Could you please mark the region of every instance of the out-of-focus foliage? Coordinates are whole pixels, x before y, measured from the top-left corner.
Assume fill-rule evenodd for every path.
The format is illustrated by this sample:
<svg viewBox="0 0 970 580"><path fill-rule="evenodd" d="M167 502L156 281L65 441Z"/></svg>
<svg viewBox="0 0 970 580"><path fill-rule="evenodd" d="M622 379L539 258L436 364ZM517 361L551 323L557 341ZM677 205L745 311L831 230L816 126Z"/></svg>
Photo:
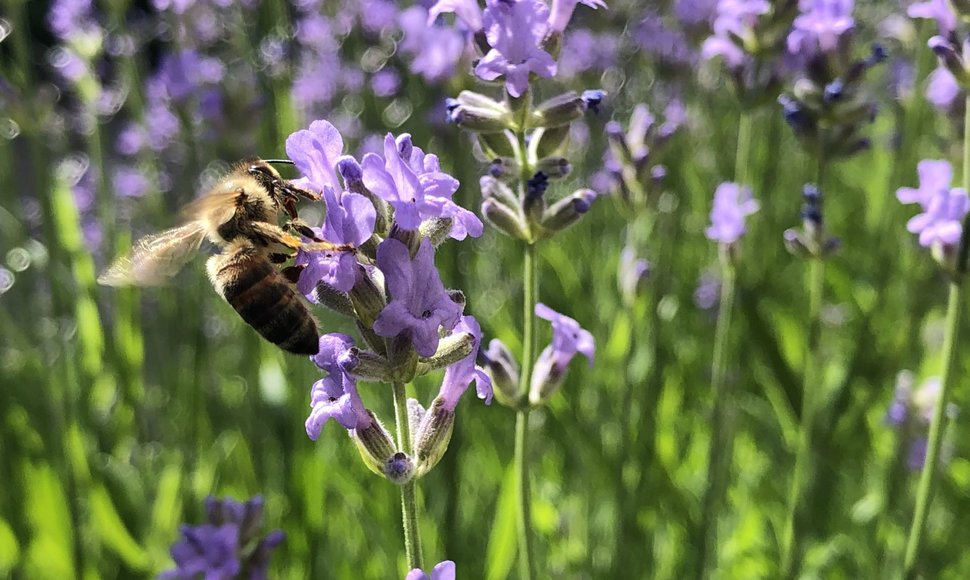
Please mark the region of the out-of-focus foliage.
<svg viewBox="0 0 970 580"><path fill-rule="evenodd" d="M274 554L274 578L391 578L405 575L397 489L364 469L342 430L330 426L317 442L308 441L303 424L316 368L263 342L211 288L199 257L166 288L139 291L99 288L94 274L137 236L176 224L180 208L240 157L281 157L286 135L324 117L339 127L353 152L375 150L386 131L407 132L463 183L455 201L477 209L479 176L486 170L467 136L445 122L444 99L472 86L470 59L444 30L426 28L426 6L390 2L148 1L48 2L2 1L0 29L0 578L143 577L167 569L180 522L201 522L205 496L264 497L267 527L284 529L287 538ZM674 100L684 105L687 124L661 150L666 176L650 216L606 196L578 225L541 247L541 301L577 320L597 338L597 359L592 371L576 366L557 395L532 418L533 527L540 578L681 578L692 571L710 431L710 366L715 315L695 303L695 289L716 261L716 248L703 235L714 187L732 176L740 106L718 65L699 59L712 2L614 0L607 10L579 10L563 42L560 75L548 83L550 96L567 89L603 88L609 95L604 111L571 131L572 175L557 185L564 193L586 183L605 194L605 122L624 122L641 101L658 115ZM913 211L895 201L896 188L915 183L920 158L959 158L959 123L931 109L922 94L934 57L924 47L931 28L901 20L895 3L859 2L857 43L881 40L891 60L868 78L881 112L868 131L872 148L831 168L826 185L826 225L843 246L827 265L816 467L812 481L805 577L884 577L899 566L911 515L916 476L905 466L910 443L884 421L899 371L910 368L920 378L938 374L945 280L904 227ZM770 578L775 573L798 426L801 368L807 329L803 262L786 253L780 234L798 223L802 186L816 170L784 123L781 109L770 101L756 107L747 175L762 210L750 218L739 264L731 372L740 408L718 563L721 578ZM453 559L460 578L507 578L515 558L511 412L466 398L447 455L418 486L427 563ZM521 279L521 245L488 229L483 239L442 246L439 263L446 286L462 288L486 335L520 351ZM964 419L949 424L949 456L931 509L922 566L926 577L966 577L970 562L961 531L970 525L970 441ZM652 235L636 242L651 265L648 279L621 292L615 276L623 247L650 222ZM970 409L966 357L961 356L952 395L958 408ZM49 15L65 5L80 7L60 30ZM321 328L352 333L335 318L320 312ZM412 387L426 399L438 386L428 377Z"/></svg>

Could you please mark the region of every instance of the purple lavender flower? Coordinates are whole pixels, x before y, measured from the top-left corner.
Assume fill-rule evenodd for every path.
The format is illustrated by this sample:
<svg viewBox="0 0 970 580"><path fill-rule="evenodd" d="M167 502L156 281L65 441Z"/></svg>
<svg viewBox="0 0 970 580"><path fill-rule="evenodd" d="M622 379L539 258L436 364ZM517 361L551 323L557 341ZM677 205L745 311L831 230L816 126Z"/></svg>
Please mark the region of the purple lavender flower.
<svg viewBox="0 0 970 580"><path fill-rule="evenodd" d="M482 16L482 11L477 0L438 0L429 10L428 14L427 25L432 26L439 16L444 13L454 13L459 20L473 33L481 30L483 25Z"/></svg>
<svg viewBox="0 0 970 580"><path fill-rule="evenodd" d="M127 198L140 197L152 190L152 183L143 172L134 167L128 166L122 166L114 170L112 177L112 188L116 195Z"/></svg>
<svg viewBox="0 0 970 580"><path fill-rule="evenodd" d="M408 573L405 580L455 580L456 576L456 570L454 561L447 560L439 563L433 569L430 576L421 569L415 568Z"/></svg>
<svg viewBox="0 0 970 580"><path fill-rule="evenodd" d="M675 14L679 22L686 26L690 26L706 24L713 20L717 11L718 0L676 0L675 7Z"/></svg>
<svg viewBox="0 0 970 580"><path fill-rule="evenodd" d="M907 15L912 18L919 18L932 19L936 20L939 28L940 34L945 36L956 29L957 18L948 0L927 0L929 1L915 3L909 6L907 10Z"/></svg>
<svg viewBox="0 0 970 580"><path fill-rule="evenodd" d="M961 89L957 80L951 71L944 66L939 66L928 76L925 94L927 100L938 110L945 112L955 105L961 92Z"/></svg>
<svg viewBox="0 0 970 580"><path fill-rule="evenodd" d="M951 164L945 160L923 160L918 163L917 168L920 184L918 188L903 187L898 189L896 194L897 198L901 203L908 204L918 203L923 209L927 209L932 198L950 190L950 186L953 176L953 170Z"/></svg>
<svg viewBox="0 0 970 580"><path fill-rule="evenodd" d="M361 163L364 183L370 191L387 201L395 210L394 218L398 226L406 230L413 230L419 227L422 220L434 217L452 219L451 237L460 241L467 236L478 237L483 233L484 227L481 221L471 212L456 204L450 199L460 184L457 180L442 171L437 155L427 154L413 145L409 134L400 135L396 141L390 133L384 139L384 160L375 154L366 154Z"/></svg>
<svg viewBox="0 0 970 580"><path fill-rule="evenodd" d="M709 60L719 56L723 58L725 63L729 69L739 69L744 63L746 53L742 44L753 37L755 29L761 16L771 11L771 4L766 0L718 0L716 10L716 15L713 25L714 35L706 39L702 46L701 53L702 59Z"/></svg>
<svg viewBox="0 0 970 580"><path fill-rule="evenodd" d="M444 81L452 77L465 48L465 40L462 34L453 28L437 25L428 26L428 16L425 10L419 6L414 6L400 13L399 22L404 35L400 45L401 52L411 58L408 64L411 72L418 74L428 81L436 83Z"/></svg>
<svg viewBox="0 0 970 580"><path fill-rule="evenodd" d="M65 41L83 34L99 33L99 28L94 18L94 10L92 0L55 0L50 6L47 16L47 21L51 31L58 39Z"/></svg>
<svg viewBox="0 0 970 580"><path fill-rule="evenodd" d="M309 438L314 441L318 439L323 428L330 419L334 419L347 429L365 429L372 420L364 407L356 388L356 381L349 372L357 363L353 338L339 333L330 333L320 337L320 351L310 359L329 375L314 383L311 390L311 412L306 421L305 426Z"/></svg>
<svg viewBox="0 0 970 580"><path fill-rule="evenodd" d="M914 471L920 470L925 462L928 441L926 432L932 420L933 412L941 392L941 382L939 377L930 377L923 381L919 388L914 389L915 378L910 371L901 371L897 376L894 396L886 415L886 423L899 429L909 440L909 446L906 456L907 467ZM947 406L946 415L951 418L955 418L959 411L957 406L951 403ZM940 460L944 463L948 461L947 451L945 448Z"/></svg>
<svg viewBox="0 0 970 580"><path fill-rule="evenodd" d="M757 212L760 206L757 201L753 199L751 190L732 182L724 182L718 186L715 192L713 207L710 216L712 225L705 230L705 234L708 239L725 244L734 244L746 231L745 220L747 216Z"/></svg>
<svg viewBox="0 0 970 580"><path fill-rule="evenodd" d="M288 156L294 162L300 173L308 179L312 188L322 190L327 186L337 189L342 187L338 179L336 171L336 164L343 151L343 141L339 131L327 120L318 120L311 123L308 130L300 130L292 134L287 138L285 148Z"/></svg>
<svg viewBox="0 0 970 580"><path fill-rule="evenodd" d="M837 49L841 36L854 29L855 23L853 16L854 0L801 0L799 7L802 13L793 21L793 29L788 36L787 45L790 53L810 57L818 53L830 53Z"/></svg>
<svg viewBox="0 0 970 580"><path fill-rule="evenodd" d="M185 50L164 56L155 75L149 82L154 86L149 90L162 91L173 101L180 102L186 100L189 96L199 94L201 88L205 85L215 85L221 82L225 75L225 65L216 58L203 56L195 50Z"/></svg>
<svg viewBox="0 0 970 580"><path fill-rule="evenodd" d="M392 97L399 91L401 83L400 74L395 70L390 68L386 68L376 72L371 78L370 83L371 88L376 96L381 97Z"/></svg>
<svg viewBox="0 0 970 580"><path fill-rule="evenodd" d="M383 272L390 301L379 314L373 325L374 332L381 337L393 337L404 333L409 337L417 353L425 357L432 356L437 350L439 339L439 327L449 332L459 323L462 308L452 300L442 283L434 264L434 251L429 239L423 239L413 259L406 245L392 237L381 243L377 251L377 266Z"/></svg>
<svg viewBox="0 0 970 580"><path fill-rule="evenodd" d="M481 59L475 69L475 74L484 80L491 81L503 76L506 80L506 89L510 95L516 98L527 92L530 72L540 77L549 78L555 75L557 68L555 59L539 46L547 32L548 26L549 9L542 3L536 0L522 0L512 3L496 0L490 0L483 14L483 20L486 37L491 50Z"/></svg>
<svg viewBox="0 0 970 580"><path fill-rule="evenodd" d="M564 31L570 20L577 4L581 3L593 9L606 8L606 3L602 0L553 0L548 22L550 31L561 33Z"/></svg>
<svg viewBox="0 0 970 580"><path fill-rule="evenodd" d="M260 539L263 507L262 497L257 496L244 503L227 498L220 500L210 497L206 499L206 513L208 522L198 526L183 525L179 530L183 538L172 546L171 554L177 567L159 574L160 579L193 579L202 576L206 578L229 578L242 577L260 580L266 579L271 552L284 540L284 532L277 530Z"/></svg>
<svg viewBox="0 0 970 580"><path fill-rule="evenodd" d="M452 332L467 332L473 335L474 341L471 353L463 359L447 367L439 392L444 408L453 413L459 400L473 380L476 384L477 397L484 400L486 405L490 404L492 399L492 389L491 380L484 370L476 366L476 361L481 342L481 329L477 320L472 316L464 315Z"/></svg>
<svg viewBox="0 0 970 580"><path fill-rule="evenodd" d="M324 228L312 228L321 238L337 244L349 244L354 247L360 246L370 238L374 231L376 220L376 211L372 203L363 195L344 191L338 196L333 187L326 185L322 190L327 209ZM299 290L312 301L316 302L314 290L318 282L322 281L342 292L350 291L356 283L359 270L355 255L351 252L307 252L300 250L295 261L295 265L308 265L301 274L297 284Z"/></svg>
<svg viewBox="0 0 970 580"><path fill-rule="evenodd" d="M957 188L950 190L945 190L932 197L922 213L910 219L907 223L907 230L913 233L919 234L919 244L924 247L932 247L937 244L944 247L957 245L960 241L962 233L962 220L970 208L970 201L965 190L961 188Z"/></svg>
<svg viewBox="0 0 970 580"><path fill-rule="evenodd" d="M695 61L697 56L685 33L681 30L670 28L661 14L650 10L632 30L634 40L639 48L667 63L675 65L686 65ZM564 53L560 59L560 66L569 66ZM611 38L608 34L603 38ZM567 41L571 38L567 36Z"/></svg>
<svg viewBox="0 0 970 580"><path fill-rule="evenodd" d="M715 272L712 271L703 273L699 278L693 296L695 305L702 310L708 311L712 311L718 307L721 288L721 280Z"/></svg>
<svg viewBox="0 0 970 580"><path fill-rule="evenodd" d="M551 345L544 350L540 357L551 356L556 367L564 369L578 352L587 358L589 366L593 366L595 346L593 336L579 325L577 321L556 311L539 302L535 308L536 316L551 322L553 334Z"/></svg>

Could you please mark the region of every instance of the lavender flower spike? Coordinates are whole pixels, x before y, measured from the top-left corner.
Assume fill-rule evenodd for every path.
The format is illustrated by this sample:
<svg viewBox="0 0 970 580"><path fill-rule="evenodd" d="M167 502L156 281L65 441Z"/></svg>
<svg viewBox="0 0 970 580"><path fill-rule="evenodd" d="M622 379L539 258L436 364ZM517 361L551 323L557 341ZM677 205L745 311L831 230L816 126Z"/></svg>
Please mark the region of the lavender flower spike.
<svg viewBox="0 0 970 580"><path fill-rule="evenodd" d="M506 89L511 96L517 98L523 95L528 89L530 72L548 79L556 74L557 66L552 56L539 46L548 30L549 9L542 2L535 0L522 0L512 3L499 0L490 0L482 17L487 41L492 48L479 62L474 73L485 81L493 81L502 76L506 77Z"/></svg>
<svg viewBox="0 0 970 580"><path fill-rule="evenodd" d="M960 188L949 190L944 190L931 198L923 213L911 218L907 224L907 230L913 233L919 234L919 242L921 246L931 248L937 245L944 247L956 246L960 241L962 234L962 220L970 208L970 201L965 190Z"/></svg>
<svg viewBox="0 0 970 580"><path fill-rule="evenodd" d="M581 3L593 9L604 8L608 7L604 0L552 0L552 5L549 20L549 31L561 33L564 31L570 20L577 4Z"/></svg>
<svg viewBox="0 0 970 580"><path fill-rule="evenodd" d="M710 216L712 225L705 230L705 234L708 239L725 244L733 244L746 232L745 218L759 210L760 205L753 199L750 189L731 182L724 182L719 185L715 192L713 207Z"/></svg>
<svg viewBox="0 0 970 580"><path fill-rule="evenodd" d="M405 580L455 580L456 576L456 567L453 561L447 560L439 563L433 569L430 576L421 569L415 568L408 573Z"/></svg>
<svg viewBox="0 0 970 580"><path fill-rule="evenodd" d="M556 312L540 302L535 308L535 315L552 323L553 335L551 344L541 352L536 362L531 382L529 399L532 404L537 404L549 398L561 385L565 378L568 365L578 352L587 358L590 367L592 367L595 351L595 344L591 333L581 327L576 320Z"/></svg>
<svg viewBox="0 0 970 580"><path fill-rule="evenodd" d="M372 328L378 336L393 337L406 332L419 356L430 357L436 352L439 340L439 327L449 331L458 324L462 308L452 300L443 285L434 264L434 250L429 240L425 237L412 260L406 245L396 239L390 238L380 244L377 250L377 266L383 272L390 301L378 315Z"/></svg>

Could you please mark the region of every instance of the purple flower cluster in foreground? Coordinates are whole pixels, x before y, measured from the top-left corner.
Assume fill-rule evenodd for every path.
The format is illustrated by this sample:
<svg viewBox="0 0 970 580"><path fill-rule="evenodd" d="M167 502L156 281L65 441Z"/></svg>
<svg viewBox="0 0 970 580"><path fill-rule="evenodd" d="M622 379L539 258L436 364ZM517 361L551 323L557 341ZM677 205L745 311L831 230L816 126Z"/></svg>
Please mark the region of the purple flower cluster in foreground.
<svg viewBox="0 0 970 580"><path fill-rule="evenodd" d="M479 397L491 401L491 380L475 363L481 338L479 323L471 316L463 315L463 297L457 292L446 289L434 264L435 246L449 238L459 240L483 234L483 222L451 199L460 183L441 169L437 156L414 145L409 134L383 137L383 155L367 152L361 161L345 153L342 134L328 121L318 120L287 138L286 151L304 177L294 183L312 191L319 191L327 207L323 227L310 228L321 238L347 247L325 251L299 251L294 267L301 272L296 286L312 301L354 318L366 339L362 345L343 333L329 333L320 338L320 352L311 359L326 375L313 385L306 432L315 441L331 418L348 430L359 445L369 466L397 481L424 474L442 454L448 439L439 437L428 443L432 448L421 449L423 426L415 431L418 463L402 460L378 418L364 406L356 381L409 382L414 375L445 367L445 373L436 402L425 412L424 429L436 433L450 430L458 400L475 380Z"/></svg>
<svg viewBox="0 0 970 580"><path fill-rule="evenodd" d="M263 510L263 499L258 496L243 503L227 498L220 500L210 497L205 500L206 523L195 526L183 525L180 529L181 539L172 546L171 553L176 567L159 575L160 579L194 580L199 577L212 578L245 578L253 580L267 579L271 553L284 539L284 532L277 530L261 538Z"/></svg>

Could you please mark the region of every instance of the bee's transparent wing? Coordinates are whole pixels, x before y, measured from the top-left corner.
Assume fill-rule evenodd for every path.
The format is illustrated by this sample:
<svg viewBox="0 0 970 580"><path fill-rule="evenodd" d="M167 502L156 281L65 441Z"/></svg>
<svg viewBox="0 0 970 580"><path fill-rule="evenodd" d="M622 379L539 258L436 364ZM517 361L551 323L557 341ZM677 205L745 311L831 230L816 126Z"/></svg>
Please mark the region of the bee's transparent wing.
<svg viewBox="0 0 970 580"><path fill-rule="evenodd" d="M136 242L130 255L119 258L97 278L99 284L110 286L155 286L162 285L179 271L184 264L196 253L206 235L204 223L196 221L152 235L146 236Z"/></svg>

